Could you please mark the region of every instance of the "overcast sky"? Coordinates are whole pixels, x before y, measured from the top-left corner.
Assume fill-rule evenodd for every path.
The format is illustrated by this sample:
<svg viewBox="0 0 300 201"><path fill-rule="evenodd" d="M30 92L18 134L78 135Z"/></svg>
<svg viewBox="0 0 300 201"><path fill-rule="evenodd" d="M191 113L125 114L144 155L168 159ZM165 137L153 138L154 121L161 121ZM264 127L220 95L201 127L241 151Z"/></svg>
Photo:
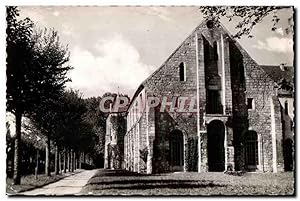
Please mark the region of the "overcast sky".
<svg viewBox="0 0 300 201"><path fill-rule="evenodd" d="M152 72L158 68L203 19L197 7L19 7L21 12L21 17L29 17L41 27L53 28L58 31L62 43L68 44L71 55L70 58L70 63L74 68L69 75L73 81L67 86L69 87L80 90L85 97L96 96L101 96L106 92L115 92L126 93L132 96L134 92L142 81L148 77ZM281 63L293 64L293 36L285 34L283 30L287 27L288 18L293 14L291 9L285 9L277 13L280 18L279 29L275 32L271 31L272 21L270 16L256 26L252 33L255 37L251 39L244 37L238 41L256 61L260 64L265 64L278 65ZM223 25L232 33L236 33L234 27L235 23L230 23L226 20L222 20Z"/></svg>

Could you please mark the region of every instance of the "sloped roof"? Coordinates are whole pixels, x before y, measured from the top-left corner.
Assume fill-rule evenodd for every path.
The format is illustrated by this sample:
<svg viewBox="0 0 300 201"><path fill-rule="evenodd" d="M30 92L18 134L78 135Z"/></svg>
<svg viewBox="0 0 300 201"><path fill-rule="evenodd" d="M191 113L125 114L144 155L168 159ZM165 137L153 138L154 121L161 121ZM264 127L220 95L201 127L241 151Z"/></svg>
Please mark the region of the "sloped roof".
<svg viewBox="0 0 300 201"><path fill-rule="evenodd" d="M205 18L207 19L203 19L199 25L195 28L192 31L183 41L171 54L163 63L160 67L156 70L147 78L140 84L145 87L147 86L148 79L149 80L162 69L167 62L175 53L185 42L188 38L189 38L199 30L200 30L207 21L212 20L209 18ZM229 38L233 41L238 48L243 50L245 54L246 54L259 66L260 66L249 54L239 43L232 35L226 27L219 21L217 21L216 24L226 35ZM132 98L132 99L133 100L135 97Z"/></svg>
<svg viewBox="0 0 300 201"><path fill-rule="evenodd" d="M281 78L285 78L286 81L293 83L294 69L293 67L287 67L287 71L282 71L279 66L261 65L258 64L249 54L239 43L238 41L234 39L231 33L227 30L225 26L223 26L221 22L218 22L218 24L221 28L227 35L235 44L239 49L243 49L245 54L247 54L253 61L255 63L259 66L270 76L267 77L277 83L278 83L283 79ZM159 68L158 68L147 78L139 85L138 89L135 93L131 100L130 104L128 105L127 109L129 109L132 103L138 94L143 88L147 88L147 82L156 74L161 70L166 63L184 43L187 39L193 35L197 30L201 29L202 25L208 21L210 19L205 19L201 21L201 22L185 39L171 54Z"/></svg>
<svg viewBox="0 0 300 201"><path fill-rule="evenodd" d="M269 76L274 82L278 83L283 79L284 79L289 82L293 83L294 71L294 67L290 66L286 66L284 67L285 69L283 70L279 67L281 66L269 65L260 65L261 67Z"/></svg>

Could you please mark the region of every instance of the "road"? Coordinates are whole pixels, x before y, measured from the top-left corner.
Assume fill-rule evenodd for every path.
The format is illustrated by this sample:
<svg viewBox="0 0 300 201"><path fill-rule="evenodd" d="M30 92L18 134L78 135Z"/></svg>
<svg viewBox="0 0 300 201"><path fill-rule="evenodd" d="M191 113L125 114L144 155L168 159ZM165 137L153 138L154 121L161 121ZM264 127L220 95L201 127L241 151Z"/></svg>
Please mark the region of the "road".
<svg viewBox="0 0 300 201"><path fill-rule="evenodd" d="M28 196L39 195L56 195L60 196L65 195L80 195L80 192L83 186L85 186L90 178L98 171L96 170L84 170L84 171L74 175L65 178L61 180L43 187L28 191L19 194Z"/></svg>

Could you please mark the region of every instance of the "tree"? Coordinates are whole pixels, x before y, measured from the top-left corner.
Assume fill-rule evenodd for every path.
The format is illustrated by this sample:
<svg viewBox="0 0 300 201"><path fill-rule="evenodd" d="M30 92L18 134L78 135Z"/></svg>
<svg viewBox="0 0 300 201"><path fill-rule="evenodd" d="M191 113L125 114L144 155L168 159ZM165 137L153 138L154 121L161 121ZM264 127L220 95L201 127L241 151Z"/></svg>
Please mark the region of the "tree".
<svg viewBox="0 0 300 201"><path fill-rule="evenodd" d="M82 146L84 146L88 147L88 141L85 145L81 145L86 142L82 141L81 140L81 136L85 134L85 130L83 130L83 117L86 111L86 106L85 106L83 98L81 96L78 91L77 91L70 90L64 93L63 111L64 119L62 123L63 135L63 143L65 150L69 150L70 155L71 155L70 159L71 163L71 170L73 171L74 170L75 162L74 153L76 153L80 150ZM92 141L92 139L89 140Z"/></svg>
<svg viewBox="0 0 300 201"><path fill-rule="evenodd" d="M275 31L280 20L277 14L278 11L284 9L292 7L274 6L211 6L213 7L205 6L200 6L200 12L202 12L205 18L211 18L215 20L220 20L221 17L226 17L230 22L234 18L239 18L237 26L236 24L237 33L234 34L234 37L239 38L244 35L248 36L249 38L253 37L251 34L252 29L259 23L264 20L267 16L272 15L272 26L270 30ZM288 27L285 28L286 34L293 33L293 15L288 20Z"/></svg>
<svg viewBox="0 0 300 201"><path fill-rule="evenodd" d="M106 122L107 114L104 113L100 111L99 104L101 100L101 97L92 97L84 100L87 108L87 111L84 118L86 122L92 126L93 131L97 137L95 138L97 139L95 143L94 152L94 158L97 158L97 160L94 160L100 162L104 157L105 136Z"/></svg>
<svg viewBox="0 0 300 201"><path fill-rule="evenodd" d="M69 90L65 92L64 99L62 106L62 111L63 119L60 126L62 130L63 141L64 150L68 150L72 152L73 157L75 152L76 160L81 165L82 154L87 153L93 154L95 151L95 144L97 137L95 129L94 130L95 125L93 121L89 121L87 117L89 114L89 107L85 100L81 96L78 91ZM98 116L100 120L96 118L94 119L96 122L101 120L101 116ZM71 157L72 165L75 159ZM98 112L95 107L93 112ZM66 163L66 161L63 162Z"/></svg>
<svg viewBox="0 0 300 201"><path fill-rule="evenodd" d="M6 40L7 44L7 60L6 58L7 66L7 110L11 112L15 115L16 123L15 151L14 156L14 184L20 184L20 177L19 170L20 156L19 158L20 152L19 147L21 139L21 125L22 115L27 112L30 108L30 104L25 104L27 97L25 94L28 92L28 81L25 76L29 73L28 71L33 53L33 45L31 40L31 36L33 24L28 18L19 21L16 19L19 15L18 11L16 7L6 7L7 14L6 18L7 22L7 28L6 30L7 36Z"/></svg>
<svg viewBox="0 0 300 201"><path fill-rule="evenodd" d="M48 31L33 33L33 22L28 18L21 20L17 20L19 13L17 7L12 7L10 6L6 8L7 12L6 21L7 19L7 27L6 31L7 35L6 39L7 45L7 57L6 62L7 68L6 72L7 76L7 111L11 112L15 115L16 123L15 151L14 156L14 184L20 184L20 173L19 166L20 162L19 151L20 153L19 146L21 139L21 126L22 116L29 116L33 113L35 108L45 100L56 97L63 90L65 82L69 81L66 76L66 73L72 68L65 65L69 58L68 49L60 44L56 31L46 32Z"/></svg>
<svg viewBox="0 0 300 201"><path fill-rule="evenodd" d="M42 133L46 138L46 149L45 174L50 177L50 158L51 142L52 138L55 139L54 133L55 135L57 128L60 124L61 119L59 115L60 109L61 99L59 98L57 99L48 99L42 102L44 103L40 105L36 108L38 110L33 114L31 115L31 119L34 124L35 127L42 132Z"/></svg>
<svg viewBox="0 0 300 201"><path fill-rule="evenodd" d="M92 154L94 150L96 138L92 123L86 120L87 110L87 106L84 100L81 96L78 91L68 90L63 93L60 97L54 100L50 98L37 108L37 112L31 117L36 126L44 133L47 138L46 157L46 175L50 174L49 158L50 152L50 142L55 145L55 173L58 174L58 168L59 161L58 157L61 150L64 150L64 171L66 171L67 157L67 153L72 156L68 156L72 164L67 168L72 171L76 168L75 162L80 162L80 157L83 152Z"/></svg>

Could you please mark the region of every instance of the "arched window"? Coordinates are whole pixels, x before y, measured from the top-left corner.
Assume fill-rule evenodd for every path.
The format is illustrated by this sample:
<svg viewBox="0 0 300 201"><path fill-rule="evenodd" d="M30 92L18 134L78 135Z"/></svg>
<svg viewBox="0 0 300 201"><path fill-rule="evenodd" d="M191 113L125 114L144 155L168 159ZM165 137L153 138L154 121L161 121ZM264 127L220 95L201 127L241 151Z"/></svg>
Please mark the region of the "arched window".
<svg viewBox="0 0 300 201"><path fill-rule="evenodd" d="M285 114L288 115L288 101L285 101Z"/></svg>
<svg viewBox="0 0 300 201"><path fill-rule="evenodd" d="M180 81L186 81L186 78L185 75L186 77L185 72L185 66L183 62L181 62L179 66L179 73Z"/></svg>

